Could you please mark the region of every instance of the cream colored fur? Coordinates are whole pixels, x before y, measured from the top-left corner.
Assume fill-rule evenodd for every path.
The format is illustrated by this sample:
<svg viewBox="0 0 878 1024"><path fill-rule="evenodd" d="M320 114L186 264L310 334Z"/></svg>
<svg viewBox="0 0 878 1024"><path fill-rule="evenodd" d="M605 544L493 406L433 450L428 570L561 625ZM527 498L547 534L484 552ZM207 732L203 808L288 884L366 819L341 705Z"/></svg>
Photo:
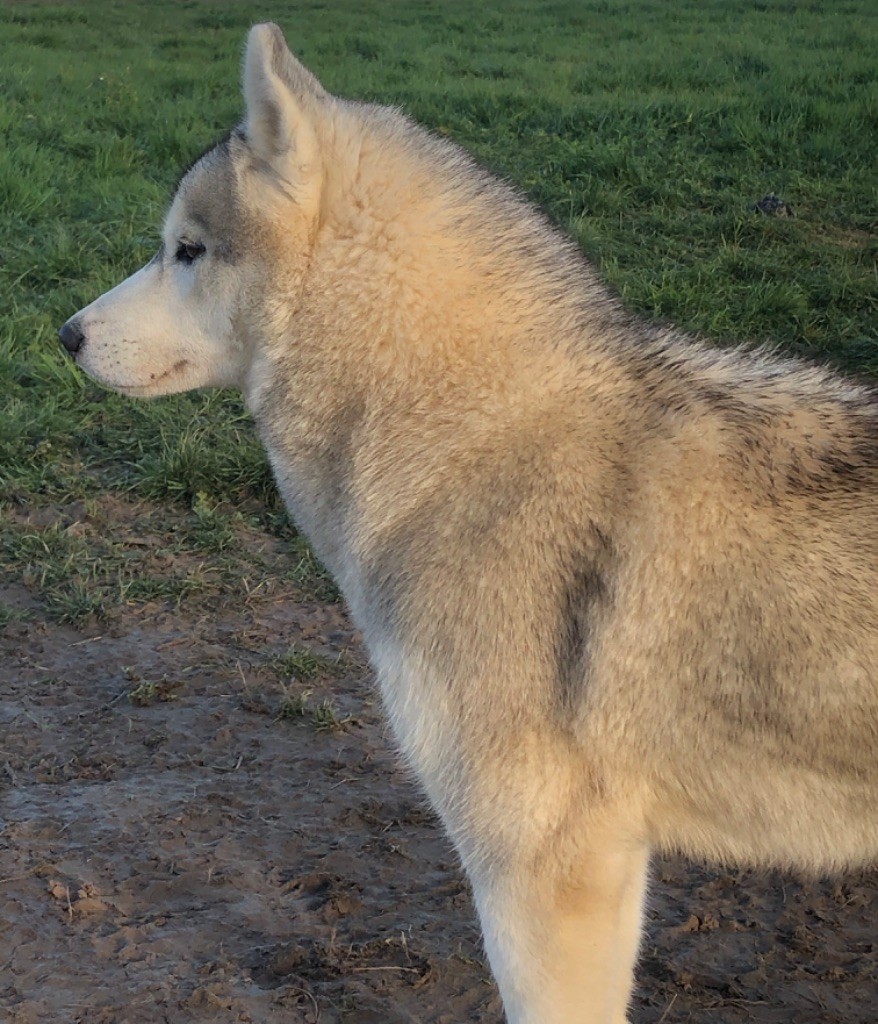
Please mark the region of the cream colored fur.
<svg viewBox="0 0 878 1024"><path fill-rule="evenodd" d="M256 26L249 37L245 67L246 122L186 174L165 224L163 251L153 264L76 315L85 339L77 357L87 372L115 389L143 396L208 385L237 385L246 396L289 510L338 580L368 644L395 737L449 831L472 882L488 953L511 1024L622 1024L630 995L650 849L680 849L694 856L824 871L871 863L878 854L878 518L878 408L872 391L818 369L756 353L721 353L626 315L578 252L528 204L449 143L432 137L395 111L332 98L291 56L276 26ZM188 265L182 242L205 246Z"/></svg>

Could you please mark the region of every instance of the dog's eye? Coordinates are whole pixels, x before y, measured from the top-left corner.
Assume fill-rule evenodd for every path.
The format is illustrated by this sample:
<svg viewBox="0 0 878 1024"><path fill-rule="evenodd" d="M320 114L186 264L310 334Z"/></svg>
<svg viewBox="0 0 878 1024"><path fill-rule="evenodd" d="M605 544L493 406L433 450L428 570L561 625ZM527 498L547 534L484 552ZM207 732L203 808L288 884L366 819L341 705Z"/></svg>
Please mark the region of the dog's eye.
<svg viewBox="0 0 878 1024"><path fill-rule="evenodd" d="M206 250L205 246L199 243L195 243L184 241L180 241L174 256L176 260L186 265L192 264L197 259L204 254Z"/></svg>

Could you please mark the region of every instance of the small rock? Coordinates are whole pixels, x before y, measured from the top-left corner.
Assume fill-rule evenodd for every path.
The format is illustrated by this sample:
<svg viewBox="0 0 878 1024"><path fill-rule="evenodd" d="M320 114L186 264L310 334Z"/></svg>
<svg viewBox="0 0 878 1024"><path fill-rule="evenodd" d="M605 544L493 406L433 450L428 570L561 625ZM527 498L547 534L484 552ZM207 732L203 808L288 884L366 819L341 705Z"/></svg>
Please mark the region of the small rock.
<svg viewBox="0 0 878 1024"><path fill-rule="evenodd" d="M794 213L792 207L786 202L774 193L770 193L757 201L753 206L753 210L768 216L783 217L793 217Z"/></svg>

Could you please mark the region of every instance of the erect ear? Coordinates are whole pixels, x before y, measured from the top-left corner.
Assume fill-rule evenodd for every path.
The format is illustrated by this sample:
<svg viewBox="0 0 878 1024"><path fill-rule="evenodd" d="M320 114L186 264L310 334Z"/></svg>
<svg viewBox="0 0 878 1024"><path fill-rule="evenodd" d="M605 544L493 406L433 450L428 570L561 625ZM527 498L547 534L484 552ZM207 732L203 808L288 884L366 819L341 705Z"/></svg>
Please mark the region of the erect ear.
<svg viewBox="0 0 878 1024"><path fill-rule="evenodd" d="M287 47L282 31L276 24L267 23L254 26L250 31L247 41L244 70L244 93L246 104L246 131L251 147L258 156L273 165L286 177L299 178L315 172L319 165L318 141L314 125L315 106L327 95L316 78L296 60Z"/></svg>

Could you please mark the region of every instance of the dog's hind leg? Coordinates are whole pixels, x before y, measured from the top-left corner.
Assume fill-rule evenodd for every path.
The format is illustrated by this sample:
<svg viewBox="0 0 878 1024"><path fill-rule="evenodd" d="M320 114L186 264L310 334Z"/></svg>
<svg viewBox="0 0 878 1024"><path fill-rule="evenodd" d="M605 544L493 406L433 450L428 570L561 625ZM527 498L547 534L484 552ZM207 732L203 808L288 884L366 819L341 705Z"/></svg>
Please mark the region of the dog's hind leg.
<svg viewBox="0 0 878 1024"><path fill-rule="evenodd" d="M473 881L488 957L500 988L509 1024L625 1024L640 934L648 861L648 849L618 841L605 841L578 855L575 872L539 867L499 874L489 870Z"/></svg>

